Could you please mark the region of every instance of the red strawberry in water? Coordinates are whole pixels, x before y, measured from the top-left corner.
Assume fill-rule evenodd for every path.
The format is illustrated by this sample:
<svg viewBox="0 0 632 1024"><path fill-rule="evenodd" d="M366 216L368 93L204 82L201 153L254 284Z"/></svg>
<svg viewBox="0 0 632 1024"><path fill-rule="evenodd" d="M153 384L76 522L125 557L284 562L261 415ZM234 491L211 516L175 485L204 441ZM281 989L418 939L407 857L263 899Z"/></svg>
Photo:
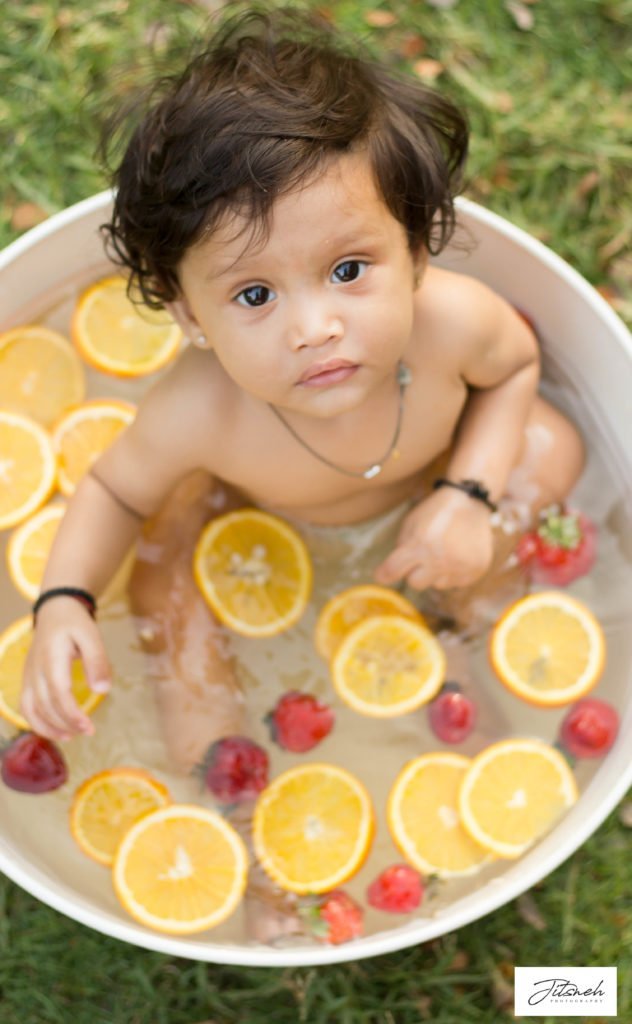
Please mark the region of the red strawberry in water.
<svg viewBox="0 0 632 1024"><path fill-rule="evenodd" d="M367 890L367 900L369 904L377 909L393 913L408 913L414 910L421 904L424 894L424 884L421 875L407 864L395 864L385 869L371 884Z"/></svg>
<svg viewBox="0 0 632 1024"><path fill-rule="evenodd" d="M560 730L560 741L564 748L577 758L587 758L603 756L612 746L618 734L619 724L619 717L616 710L606 702L591 698L587 698L580 701L570 709L562 722Z"/></svg>
<svg viewBox="0 0 632 1024"><path fill-rule="evenodd" d="M428 706L428 717L431 728L437 737L444 742L454 744L462 742L472 731L476 722L477 714L477 708L473 701L462 693L459 687L449 683L444 685L440 693Z"/></svg>
<svg viewBox="0 0 632 1024"><path fill-rule="evenodd" d="M362 935L363 931L363 910L351 897L342 890L334 890L321 897L318 903L309 905L303 913L311 932L317 937L331 944L340 944Z"/></svg>
<svg viewBox="0 0 632 1024"><path fill-rule="evenodd" d="M65 759L57 746L50 740L30 732L20 734L3 749L2 754L1 777L6 785L15 790L27 793L42 793L57 789L66 782L68 775Z"/></svg>
<svg viewBox="0 0 632 1024"><path fill-rule="evenodd" d="M230 804L254 799L268 784L269 759L265 750L249 738L237 735L222 738L214 743L209 750L203 766L205 781L208 788L221 803Z"/></svg>
<svg viewBox="0 0 632 1024"><path fill-rule="evenodd" d="M538 528L523 535L516 548L517 557L534 582L563 587L589 572L595 562L597 543L597 528L587 517L580 513L555 509L548 512Z"/></svg>
<svg viewBox="0 0 632 1024"><path fill-rule="evenodd" d="M314 696L296 691L290 691L280 698L275 707L266 717L266 721L269 726L272 740L284 749L297 753L308 751L317 745L332 730L334 723L334 714L331 708L321 703Z"/></svg>

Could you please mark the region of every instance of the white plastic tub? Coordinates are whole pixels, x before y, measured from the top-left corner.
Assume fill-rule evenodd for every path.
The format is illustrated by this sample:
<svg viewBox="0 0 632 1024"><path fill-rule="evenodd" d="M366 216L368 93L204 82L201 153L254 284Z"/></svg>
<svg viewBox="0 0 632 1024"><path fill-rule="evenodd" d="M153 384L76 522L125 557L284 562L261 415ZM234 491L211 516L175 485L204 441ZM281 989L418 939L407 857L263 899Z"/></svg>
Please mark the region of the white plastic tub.
<svg viewBox="0 0 632 1024"><path fill-rule="evenodd" d="M474 244L448 251L439 262L483 279L520 308L533 314L544 343L545 364L554 367L554 377L570 382L569 403L590 444L593 464L604 463L617 491L614 514L621 543L629 548L632 517L632 345L625 327L599 295L560 258L516 227L470 202L459 201L459 216ZM151 933L81 888L81 878L73 885L58 872L54 856L48 866L32 857L19 826L12 820L0 788L0 869L20 886L59 911L99 931L131 943L170 954L221 963L274 966L328 963L371 956L422 942L476 920L521 893L548 874L588 838L632 784L629 737L632 733L632 679L629 662L616 681L616 697L622 720L619 740L594 774L577 805L541 843L516 863L509 863L503 874L433 915L341 946L274 948L214 942L212 933L193 940ZM0 328L5 329L41 313L60 291L86 284L104 271L104 259L97 228L107 217L111 196L104 192L74 206L29 232L0 255ZM36 798L32 798L33 814L37 814ZM0 593L0 616L5 604Z"/></svg>

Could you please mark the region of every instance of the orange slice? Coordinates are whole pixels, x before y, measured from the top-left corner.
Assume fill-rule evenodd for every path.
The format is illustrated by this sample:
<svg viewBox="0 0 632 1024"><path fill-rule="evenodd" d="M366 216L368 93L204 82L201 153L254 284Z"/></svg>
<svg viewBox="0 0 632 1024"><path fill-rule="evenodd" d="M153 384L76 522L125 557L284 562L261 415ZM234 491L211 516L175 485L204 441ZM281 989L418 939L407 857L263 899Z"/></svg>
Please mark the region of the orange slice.
<svg viewBox="0 0 632 1024"><path fill-rule="evenodd" d="M446 661L442 647L429 630L421 623L398 615L373 616L353 627L340 645L331 663L333 683L341 699L359 713L378 718L390 718L410 712L433 699L445 679Z"/></svg>
<svg viewBox="0 0 632 1024"><path fill-rule="evenodd" d="M143 304L132 302L127 294L127 282L123 277L113 276L99 281L82 293L77 303L71 325L72 338L85 360L99 371L120 377L139 377L155 372L172 360L178 352L182 338L181 330L165 310L155 311Z"/></svg>
<svg viewBox="0 0 632 1024"><path fill-rule="evenodd" d="M19 710L23 670L32 639L32 616L25 616L15 621L0 634L0 715L19 729L27 730L31 727ZM80 661L76 660L72 667L72 692L77 702L84 712L89 715L103 699L104 695L95 693L89 687Z"/></svg>
<svg viewBox="0 0 632 1024"><path fill-rule="evenodd" d="M397 614L420 622L424 621L420 613L410 601L392 589L374 584L366 584L349 588L331 598L323 607L317 619L314 637L315 645L319 654L329 662L352 627L370 616Z"/></svg>
<svg viewBox="0 0 632 1024"><path fill-rule="evenodd" d="M46 501L54 487L56 472L55 456L49 435L40 425L28 417L18 413L0 410L0 530L15 526L34 512Z"/></svg>
<svg viewBox="0 0 632 1024"><path fill-rule="evenodd" d="M299 534L281 519L255 509L242 509L218 517L205 526L194 552L194 574L203 596L220 621L238 633L246 636L260 637L277 635L292 626L305 611L312 586L312 565L307 549Z"/></svg>
<svg viewBox="0 0 632 1024"><path fill-rule="evenodd" d="M496 674L508 689L531 704L553 707L576 701L594 687L602 673L605 661L605 642L602 628L593 614L578 600L558 591L533 593L510 606L495 627L490 640L490 659Z"/></svg>
<svg viewBox="0 0 632 1024"><path fill-rule="evenodd" d="M145 815L170 803L170 796L167 788L155 779L147 772L140 769L122 767L102 771L89 778L76 790L70 810L70 824L71 834L85 854L104 865L112 865L117 846L131 826Z"/></svg>
<svg viewBox="0 0 632 1024"><path fill-rule="evenodd" d="M471 762L469 758L449 752L437 752L420 756L408 763L397 777L388 798L387 819L392 838L406 859L420 872L444 877L465 876L477 872L490 858L486 850L473 840L462 826L458 806L459 789Z"/></svg>
<svg viewBox="0 0 632 1024"><path fill-rule="evenodd" d="M576 801L578 793L574 777L566 759L554 748L540 740L522 739L509 739L491 745L474 758L464 777L459 794L459 808L463 826L474 840L491 852L502 858L517 858L552 827L566 809Z"/></svg>
<svg viewBox="0 0 632 1024"><path fill-rule="evenodd" d="M103 452L111 445L122 429L132 422L136 409L131 403L112 399L95 399L83 403L64 415L53 430L53 444L58 458L58 485L63 495L70 496L74 491L79 481Z"/></svg>
<svg viewBox="0 0 632 1024"><path fill-rule="evenodd" d="M32 601L37 597L50 549L65 511L65 503L50 504L41 509L14 530L8 541L6 555L9 574L18 591L28 600Z"/></svg>
<svg viewBox="0 0 632 1024"><path fill-rule="evenodd" d="M272 879L285 889L300 894L326 892L345 882L359 869L368 854L374 833L374 814L370 798L364 786L350 773L332 764L310 763L289 769L273 780L258 798L253 819L253 841L256 854L262 866Z"/></svg>
<svg viewBox="0 0 632 1024"><path fill-rule="evenodd" d="M57 332L38 325L25 325L0 334L0 406L29 416L47 427L51 426L67 408L83 400L85 392L85 379L80 359L69 341Z"/></svg>
<svg viewBox="0 0 632 1024"><path fill-rule="evenodd" d="M58 502L44 507L15 529L9 537L6 553L9 574L16 588L27 600L32 601L37 597L52 545L66 508L65 503ZM134 565L135 553L133 549L127 556L113 578L99 598L99 606L103 605L122 596L127 586Z"/></svg>
<svg viewBox="0 0 632 1024"><path fill-rule="evenodd" d="M161 932L184 935L206 930L225 920L238 906L246 887L248 868L248 857L244 843L233 827L216 812L199 806L173 804L147 814L133 825L121 841L114 858L113 879L115 890L124 908L139 922Z"/></svg>

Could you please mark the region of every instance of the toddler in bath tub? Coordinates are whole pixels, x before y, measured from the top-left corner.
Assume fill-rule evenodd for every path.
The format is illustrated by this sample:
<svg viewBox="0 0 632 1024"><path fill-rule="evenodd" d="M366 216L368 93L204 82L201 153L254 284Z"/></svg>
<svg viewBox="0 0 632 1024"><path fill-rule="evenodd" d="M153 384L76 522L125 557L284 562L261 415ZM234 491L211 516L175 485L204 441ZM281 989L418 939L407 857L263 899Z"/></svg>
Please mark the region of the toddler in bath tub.
<svg viewBox="0 0 632 1024"><path fill-rule="evenodd" d="M161 662L166 729L183 766L198 760L212 738L245 730L243 702L215 637L215 626L190 577L190 553L199 529L217 510L215 482L228 487L236 503L259 506L296 521L321 525L354 524L405 505L398 542L376 570L376 581L469 598L489 575L500 537L492 516L497 503L518 502L531 513L566 496L583 468L583 444L571 423L538 396L539 350L531 330L506 301L472 278L429 265L429 255L442 251L454 228L453 196L458 189L467 148L467 123L453 105L417 81L407 80L349 49L330 29L293 9L274 13L254 11L231 18L185 71L159 83L131 136L116 176L117 196L105 237L147 302L172 312L189 341L181 356L142 401L135 420L82 480L67 510L46 570L43 592L71 586L98 595L147 520L131 592L145 646ZM70 695L70 664L79 655L95 691L109 687L110 665L88 600L53 592L40 606L24 680L22 710L35 731L58 740L94 729Z"/></svg>

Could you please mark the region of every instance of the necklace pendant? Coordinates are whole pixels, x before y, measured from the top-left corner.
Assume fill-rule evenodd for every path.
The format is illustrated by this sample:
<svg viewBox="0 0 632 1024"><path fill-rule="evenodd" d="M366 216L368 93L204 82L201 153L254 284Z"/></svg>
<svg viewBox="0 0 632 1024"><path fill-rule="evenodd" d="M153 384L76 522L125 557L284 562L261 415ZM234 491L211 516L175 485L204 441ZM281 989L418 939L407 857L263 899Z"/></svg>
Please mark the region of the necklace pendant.
<svg viewBox="0 0 632 1024"><path fill-rule="evenodd" d="M364 478L368 480L372 479L377 476L381 472L383 468L381 464L375 464L366 469L362 474Z"/></svg>

